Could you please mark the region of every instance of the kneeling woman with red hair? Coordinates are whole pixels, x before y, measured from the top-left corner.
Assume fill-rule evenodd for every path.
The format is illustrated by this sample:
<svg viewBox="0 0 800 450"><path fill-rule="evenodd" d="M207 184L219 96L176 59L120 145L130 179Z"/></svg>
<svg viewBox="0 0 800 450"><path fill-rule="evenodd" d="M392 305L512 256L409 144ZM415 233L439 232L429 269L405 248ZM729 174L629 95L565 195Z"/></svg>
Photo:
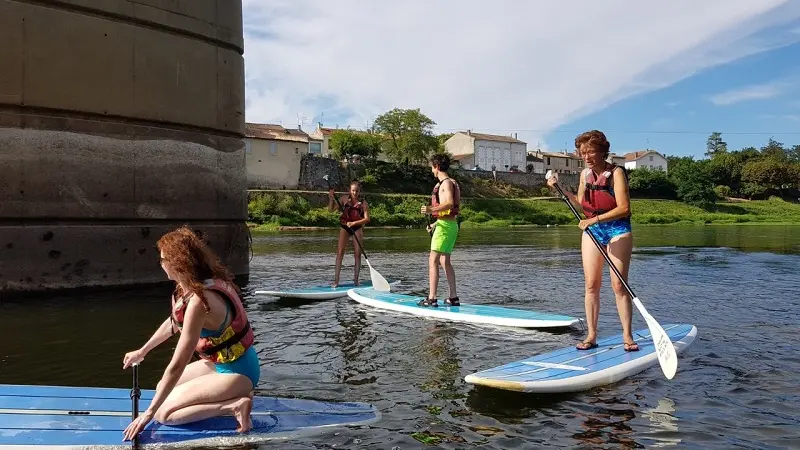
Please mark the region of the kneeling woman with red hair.
<svg viewBox="0 0 800 450"><path fill-rule="evenodd" d="M126 354L123 359L123 369L139 362L153 349L180 330L180 337L172 357L157 387L149 407L124 430L124 440L131 440L153 419L166 425L179 425L221 415L233 415L239 424L238 432L248 432L252 426L250 416L253 392L260 378L260 366L254 346L254 336L232 275L213 251L190 228L182 227L163 235L157 244L162 268L168 278L177 284L172 296L172 312L143 347ZM190 363L192 353L197 353L200 360Z"/></svg>

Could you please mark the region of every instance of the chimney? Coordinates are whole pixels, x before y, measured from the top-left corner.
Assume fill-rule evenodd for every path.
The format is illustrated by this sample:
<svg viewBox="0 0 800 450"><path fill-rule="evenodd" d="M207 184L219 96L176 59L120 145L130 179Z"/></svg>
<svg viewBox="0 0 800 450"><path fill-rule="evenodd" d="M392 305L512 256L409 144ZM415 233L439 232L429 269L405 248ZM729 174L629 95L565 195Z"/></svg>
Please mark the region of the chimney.
<svg viewBox="0 0 800 450"><path fill-rule="evenodd" d="M514 139L517 139L517 134L518 133L514 132Z"/></svg>
<svg viewBox="0 0 800 450"><path fill-rule="evenodd" d="M468 129L467 131L467 135L470 136L471 136L471 129Z"/></svg>

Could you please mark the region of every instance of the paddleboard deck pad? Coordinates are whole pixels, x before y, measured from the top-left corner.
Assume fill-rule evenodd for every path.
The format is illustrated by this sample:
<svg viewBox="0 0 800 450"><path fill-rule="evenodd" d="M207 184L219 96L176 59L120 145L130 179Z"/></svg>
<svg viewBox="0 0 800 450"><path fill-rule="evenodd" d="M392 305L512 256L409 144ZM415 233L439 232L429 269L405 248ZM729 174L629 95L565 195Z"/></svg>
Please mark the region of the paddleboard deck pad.
<svg viewBox="0 0 800 450"><path fill-rule="evenodd" d="M425 297L386 292L380 292L366 288L356 288L348 291L347 295L354 300L368 306L429 317L482 324L530 328L569 327L579 323L579 319L574 317L556 314L488 305L478 305L466 304L462 302L460 306L446 306L441 300L438 307L419 306L417 303Z"/></svg>
<svg viewBox="0 0 800 450"><path fill-rule="evenodd" d="M131 448L131 442L122 442L122 432L132 421L130 389L107 388L14 385L0 385L0 449L44 448L55 449L98 448ZM347 402L340 403L298 399L257 396L253 400L252 420L254 428L248 433L236 433L237 421L231 416L216 417L178 426L166 426L152 420L139 436L140 448L176 448L202 445L225 446L287 438L317 433L331 427L364 425L380 420L380 412L370 404ZM153 390L141 390L139 412L147 408L154 395Z"/></svg>
<svg viewBox="0 0 800 450"><path fill-rule="evenodd" d="M588 350L579 350L573 345L529 358L467 375L465 381L472 384L513 391L545 393L561 393L581 391L613 383L641 372L646 369L659 364L650 332L646 329L634 331L634 338L639 347L639 351L628 352L624 351L622 334L606 338L597 341L598 347ZM662 326L679 354L693 343L697 335L697 328L689 324L668 324Z"/></svg>
<svg viewBox="0 0 800 450"><path fill-rule="evenodd" d="M372 288L372 281L365 281L356 286L352 283L347 283L339 284L335 289L328 285L324 285L288 290L257 290L254 294L261 295L266 295L283 298L309 299L322 300L333 299L347 296L347 292L351 289L359 287L366 288ZM397 280L389 283L391 287L397 285L401 281Z"/></svg>

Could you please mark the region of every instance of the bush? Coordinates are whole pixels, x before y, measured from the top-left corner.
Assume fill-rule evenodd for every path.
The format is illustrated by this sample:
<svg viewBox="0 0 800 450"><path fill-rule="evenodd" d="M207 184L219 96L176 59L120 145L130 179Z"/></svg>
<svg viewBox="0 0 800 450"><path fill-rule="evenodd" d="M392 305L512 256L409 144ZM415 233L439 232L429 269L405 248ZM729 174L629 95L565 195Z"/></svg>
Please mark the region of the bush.
<svg viewBox="0 0 800 450"><path fill-rule="evenodd" d="M716 195L719 200L724 200L729 197L731 196L732 191L730 187L725 185L719 185L714 188L714 190Z"/></svg>
<svg viewBox="0 0 800 450"><path fill-rule="evenodd" d="M657 169L639 168L631 171L629 175L629 189L632 197L645 198L675 199L677 195L676 187L674 182L668 178L665 172Z"/></svg>

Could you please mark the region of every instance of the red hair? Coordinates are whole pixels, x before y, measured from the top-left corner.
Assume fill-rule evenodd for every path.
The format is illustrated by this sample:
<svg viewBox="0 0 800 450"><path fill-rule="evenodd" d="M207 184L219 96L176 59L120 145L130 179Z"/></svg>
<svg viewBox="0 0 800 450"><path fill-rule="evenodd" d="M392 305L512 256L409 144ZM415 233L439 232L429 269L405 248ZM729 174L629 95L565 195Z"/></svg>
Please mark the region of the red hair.
<svg viewBox="0 0 800 450"><path fill-rule="evenodd" d="M164 255L163 260L170 265L170 269L184 280L183 284L189 292L198 296L202 301L207 313L211 309L202 294L205 287L204 280L213 278L228 281L238 293L239 289L233 281L233 275L220 261L215 252L200 239L198 235L185 225L162 236L157 243L157 247Z"/></svg>
<svg viewBox="0 0 800 450"><path fill-rule="evenodd" d="M582 153L580 148L584 145L593 149L597 152L602 153L605 160L610 152L610 144L604 133L598 130L591 130L578 135L575 140L575 149L580 157Z"/></svg>

